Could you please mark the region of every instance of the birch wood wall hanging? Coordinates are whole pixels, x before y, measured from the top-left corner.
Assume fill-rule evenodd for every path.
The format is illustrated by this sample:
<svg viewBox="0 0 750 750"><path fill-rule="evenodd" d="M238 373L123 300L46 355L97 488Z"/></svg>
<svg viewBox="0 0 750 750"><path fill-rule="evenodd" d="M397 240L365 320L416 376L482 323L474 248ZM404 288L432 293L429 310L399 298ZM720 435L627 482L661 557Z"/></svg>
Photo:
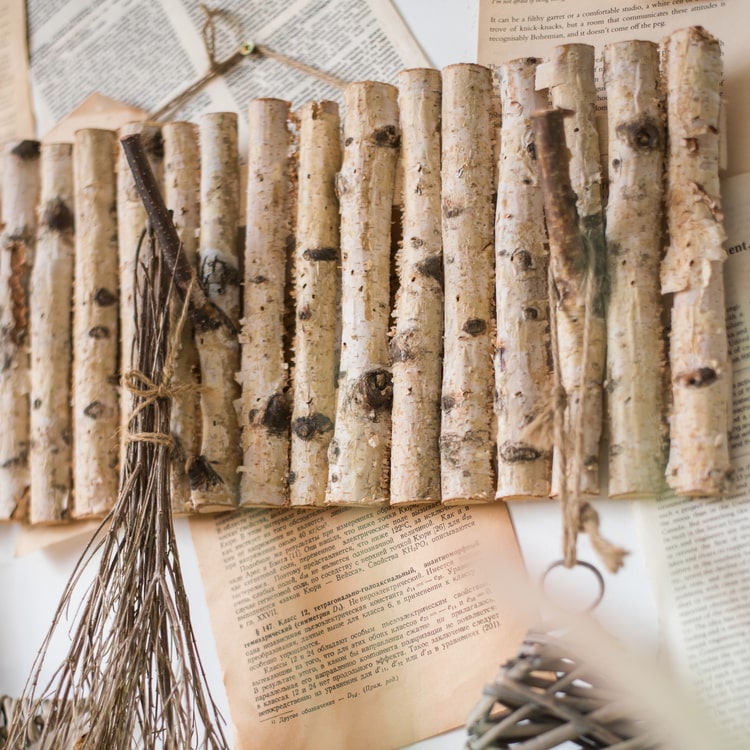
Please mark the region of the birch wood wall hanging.
<svg viewBox="0 0 750 750"><path fill-rule="evenodd" d="M2 234L0 238L0 288L2 295L0 302L0 409L2 428L0 432L0 520L25 517L30 482L29 465L30 418L29 411L29 279L34 259L40 181L39 168L39 143L35 141L18 141L6 145L3 151L2 184Z"/></svg>

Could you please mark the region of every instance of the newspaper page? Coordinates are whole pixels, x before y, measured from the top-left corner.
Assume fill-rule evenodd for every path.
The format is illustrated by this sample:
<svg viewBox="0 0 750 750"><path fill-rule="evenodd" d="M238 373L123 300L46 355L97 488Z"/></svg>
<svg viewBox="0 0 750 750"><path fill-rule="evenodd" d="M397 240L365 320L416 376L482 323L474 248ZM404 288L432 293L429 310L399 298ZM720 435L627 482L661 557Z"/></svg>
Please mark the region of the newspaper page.
<svg viewBox="0 0 750 750"><path fill-rule="evenodd" d="M0 0L0 143L18 139L31 138L35 137L35 130L29 85L29 71L28 52L26 42L26 13L24 0Z"/></svg>
<svg viewBox="0 0 750 750"><path fill-rule="evenodd" d="M726 728L736 740L732 750L746 748L750 730L750 547L750 296L747 289L750 276L750 173L722 181L722 201L726 219L728 259L726 263L727 324L733 373L733 426L730 438L731 454L735 474L732 493L715 501L665 497L641 507L641 530L656 595L666 655L682 681L694 689L718 724Z"/></svg>
<svg viewBox="0 0 750 750"><path fill-rule="evenodd" d="M42 135L94 91L152 113L206 73L210 61L200 32L207 18L199 0L28 0L31 70L36 110ZM389 0L220 0L210 5L223 11L216 19L216 59L227 59L243 42L252 41L345 81L371 79L392 82L401 68L427 65L427 60ZM192 119L202 111L242 111L253 97L287 98L296 106L312 99L341 100L341 90L274 59L251 54L225 75L217 79L171 115L171 119Z"/></svg>
<svg viewBox="0 0 750 750"><path fill-rule="evenodd" d="M478 35L478 62L487 65L496 65L517 57L546 57L555 46L567 43L584 43L596 46L599 78L598 96L603 110L605 106L604 88L601 79L601 49L605 44L632 39L659 41L676 29L694 25L702 25L722 42L725 72L724 96L726 105L727 145L729 159L726 172L728 176L750 171L750 139L746 137L746 127L750 117L750 98L746 95L750 84L750 46L747 42L743 22L747 18L748 0L646 0L603 3L599 0L480 0Z"/></svg>
<svg viewBox="0 0 750 750"><path fill-rule="evenodd" d="M242 511L216 518L190 520L230 708L236 750L283 747L299 750L391 750L461 726L502 663L515 652L531 619L519 593L526 578L505 505L450 507L424 505L407 508Z"/></svg>

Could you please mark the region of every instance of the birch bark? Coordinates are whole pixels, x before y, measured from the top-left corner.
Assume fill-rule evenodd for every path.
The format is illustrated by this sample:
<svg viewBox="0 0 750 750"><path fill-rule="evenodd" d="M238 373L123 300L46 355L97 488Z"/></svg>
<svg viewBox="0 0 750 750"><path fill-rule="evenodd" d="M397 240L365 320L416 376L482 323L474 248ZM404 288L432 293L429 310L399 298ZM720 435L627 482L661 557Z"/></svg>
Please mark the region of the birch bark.
<svg viewBox="0 0 750 750"><path fill-rule="evenodd" d="M233 113L211 113L203 116L200 121L201 184L200 193L201 215L200 227L199 274L208 299L223 313L223 324L218 327L195 331L201 369L201 455L190 461L187 469L196 509L204 513L234 507L239 503L240 435L235 403L240 394L236 378L240 364L238 335L240 314L240 289L238 239L239 199L239 172L237 142L237 115Z"/></svg>
<svg viewBox="0 0 750 750"><path fill-rule="evenodd" d="M401 163L403 207L402 218L403 242L396 258L399 284L395 307L395 326L390 346L393 375L393 401L390 498L392 504L440 501L440 407L442 368L443 298L443 271L441 221L441 137L440 132L442 88L441 71L429 69L403 70L399 76L399 106L401 134Z"/></svg>
<svg viewBox="0 0 750 750"><path fill-rule="evenodd" d="M120 425L118 373L118 280L115 152L117 147L116 133L107 130L85 129L76 132L74 150L75 223L76 231L74 274L73 379L74 486L75 490L74 517L81 518L102 516L111 508L118 494L119 429Z"/></svg>
<svg viewBox="0 0 750 750"><path fill-rule="evenodd" d="M663 245L663 163L665 151L665 122L663 97L659 90L658 45L648 42L628 41L606 46L604 50L604 76L607 94L609 126L609 188L606 230L610 290L607 309L607 378L609 442L609 497L635 497L653 495L663 489L666 433L664 394L666 359L659 277Z"/></svg>
<svg viewBox="0 0 750 750"><path fill-rule="evenodd" d="M74 255L73 152L71 144L44 144L41 148L41 186L35 262L30 281L30 345L31 349L30 414L30 466L31 482L29 519L32 524L51 524L68 520L72 504L72 414L71 410L73 277Z"/></svg>
<svg viewBox="0 0 750 750"><path fill-rule="evenodd" d="M723 281L724 242L719 183L719 131L722 73L720 42L699 26L676 31L664 41L664 81L667 93L668 132L667 207L669 242L661 273L662 292L673 294L671 317L670 354L672 397L669 457L666 474L669 486L679 495L714 496L723 493L731 470L728 446L731 403L731 372L728 360Z"/></svg>
<svg viewBox="0 0 750 750"><path fill-rule="evenodd" d="M441 406L442 414L440 441L441 465L441 495L443 503L487 502L495 498L495 476L493 468L494 443L492 342L493 338L494 214L495 167L493 161L491 110L492 83L489 69L475 64L457 64L443 69L442 128L442 224L445 292L444 313L444 353Z"/></svg>
<svg viewBox="0 0 750 750"><path fill-rule="evenodd" d="M173 513L182 514L192 510L191 490L186 468L200 453L201 432L200 415L200 367L192 323L189 318L184 322L180 338L171 343L178 348L174 363L173 383L178 387L173 395L170 416L170 430L174 441L170 480ZM197 126L188 122L173 122L162 125L164 153L164 197L167 207L172 211L173 221L181 242L181 250L189 265L197 273L200 214L199 194L200 188L200 161ZM171 310L171 330L174 331L182 313L183 303L175 297Z"/></svg>
<svg viewBox="0 0 750 750"><path fill-rule="evenodd" d="M549 253L544 225L544 210L530 113L543 106L543 96L535 91L536 58L524 58L507 62L498 68L502 111L501 142L495 234L497 344L495 354L495 409L497 416L498 477L496 497L502 499L525 499L548 497L550 492L552 441L542 433L528 435L530 425L541 418L550 403L552 377L550 352L547 280Z"/></svg>
<svg viewBox="0 0 750 750"><path fill-rule="evenodd" d="M342 164L339 109L337 103L324 101L305 104L299 112L299 168L297 225L294 271L295 275L295 358L291 444L290 496L292 506L319 506L324 504L328 470L328 449L333 432L336 403L337 302L340 297L338 261L340 257L339 236L339 205L335 190L335 177Z"/></svg>
<svg viewBox="0 0 750 750"><path fill-rule="evenodd" d="M389 365L388 342L390 291L391 214L400 137L398 120L397 89L387 84L365 81L349 85L345 91L344 156L337 184L341 215L342 301L341 305L342 337L338 401L334 435L329 447L329 473L326 500L329 504L370 505L386 503L389 493L389 453L391 433L392 377Z"/></svg>
<svg viewBox="0 0 750 750"><path fill-rule="evenodd" d="M549 61L538 67L537 88L548 88L552 105L569 113L564 122L565 141L570 152L569 173L571 186L576 198L576 204L585 258L578 284L590 286L590 304L585 306L582 287L571 296L578 297L579 311L574 313L568 302L563 305L568 311L558 317L560 348L574 350L580 347L583 330L587 330L586 360L587 371L582 382L577 355L562 358L562 381L569 397L571 425L582 424L585 428L582 436L582 474L575 480L584 495L598 495L600 491L599 476L599 457L603 420L603 385L606 363L605 288L607 259L602 206L600 147L595 118L596 93L594 71L594 47L583 44L569 44L556 47ZM553 493L559 493L559 461L556 457L553 461ZM588 312L587 323L581 316L587 306ZM578 413L584 404L585 415Z"/></svg>
<svg viewBox="0 0 750 750"><path fill-rule="evenodd" d="M3 419L0 434L0 520L25 519L28 511L30 418L29 413L29 279L34 261L40 179L39 170L39 142L30 140L7 143L3 151L2 182L2 234L0 238L0 365L0 413Z"/></svg>
<svg viewBox="0 0 750 750"><path fill-rule="evenodd" d="M284 325L287 254L291 241L289 158L291 139L289 124L290 104L280 99L257 99L250 102L248 109L249 140L248 149L247 222L245 254L244 291L244 314L240 339L242 396L239 405L243 458L240 485L240 506L282 506L289 502L288 490L291 399L288 368L284 354Z"/></svg>

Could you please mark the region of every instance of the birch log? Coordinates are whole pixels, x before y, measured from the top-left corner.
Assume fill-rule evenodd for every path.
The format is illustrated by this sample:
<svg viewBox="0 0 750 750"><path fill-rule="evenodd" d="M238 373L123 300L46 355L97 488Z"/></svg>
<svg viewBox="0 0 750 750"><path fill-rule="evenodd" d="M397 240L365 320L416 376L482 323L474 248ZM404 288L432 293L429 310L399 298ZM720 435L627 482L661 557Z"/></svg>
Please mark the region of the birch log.
<svg viewBox="0 0 750 750"><path fill-rule="evenodd" d="M201 454L188 463L188 472L195 509L206 512L235 507L239 501L240 434L235 404L240 394L236 378L240 365L240 353L238 335L240 316L240 280L238 242L239 198L239 172L237 142L237 115L233 113L210 113L200 119L201 178L200 183L201 220L200 224L199 275L208 299L224 314L224 324L219 327L196 331L196 341L201 367Z"/></svg>
<svg viewBox="0 0 750 750"><path fill-rule="evenodd" d="M535 91L536 58L523 58L507 62L498 68L502 109L501 142L495 234L497 344L495 354L495 409L497 416L498 475L496 497L503 499L524 499L548 497L550 493L552 442L542 431L530 435L530 426L542 419L550 401L552 377L550 354L547 282L548 253L543 204L530 114L543 104L542 96Z"/></svg>
<svg viewBox="0 0 750 750"><path fill-rule="evenodd" d="M75 224L76 228L74 278L73 361L73 428L75 452L74 471L74 517L81 518L101 516L111 508L117 497L119 483L118 470L119 448L118 429L120 425L118 373L118 280L115 153L117 147L116 134L109 130L85 129L76 132L74 150Z"/></svg>
<svg viewBox="0 0 750 750"><path fill-rule="evenodd" d="M392 444L391 455L391 504L440 501L440 409L442 366L443 301L443 270L441 224L441 137L440 133L442 81L440 71L429 69L403 70L399 76L399 106L401 129L401 157L403 209L402 222L403 242L397 257L399 285L395 308L395 328L390 345L393 379Z"/></svg>
<svg viewBox="0 0 750 750"><path fill-rule="evenodd" d="M293 506L319 506L324 504L328 470L327 452L333 432L336 402L337 301L339 297L339 207L335 189L335 177L342 164L339 109L335 102L306 103L299 111L299 170L296 244L294 268L295 282L294 287L296 319L294 350L295 360L291 441L290 499Z"/></svg>
<svg viewBox="0 0 750 750"><path fill-rule="evenodd" d="M672 393L669 458L666 475L668 483L679 495L714 496L724 492L730 470L728 443L731 402L731 372L728 360L723 278L724 242L719 185L719 120L722 74L720 42L698 26L674 32L663 42L668 121L667 214L670 239L661 274L662 292L672 294L670 353Z"/></svg>
<svg viewBox="0 0 750 750"><path fill-rule="evenodd" d="M30 479L29 468L29 377L29 277L33 266L37 219L36 214L40 188L39 165L39 142L30 140L10 142L4 147L2 173L2 235L0 239L0 362L0 413L2 420L0 431L0 520L26 520Z"/></svg>
<svg viewBox="0 0 750 750"><path fill-rule="evenodd" d="M659 279L663 242L663 162L665 150L665 128L663 98L659 91L658 45L650 42L629 41L605 46L604 51L604 76L607 94L609 125L609 185L606 232L610 292L607 309L607 377L609 444L609 497L634 497L657 494L664 486L666 427L664 417L665 347Z"/></svg>
<svg viewBox="0 0 750 750"><path fill-rule="evenodd" d="M240 337L241 351L240 383L243 391L239 406L243 458L240 483L240 506L280 506L288 503L291 398L288 371L284 353L284 323L287 256L291 236L289 196L290 104L280 99L257 99L250 102L248 109L249 142L248 150L247 218L244 284L244 315Z"/></svg>
<svg viewBox="0 0 750 750"><path fill-rule="evenodd" d="M345 90L344 155L337 186L340 201L341 225L342 299L341 305L342 335L338 400L334 435L329 447L329 472L326 503L346 505L372 505L386 502L389 494L389 453L391 432L392 380L389 364L388 343L390 284L391 214L400 137L396 88L387 84L365 81L349 85Z"/></svg>
<svg viewBox="0 0 750 750"><path fill-rule="evenodd" d="M35 264L30 278L30 344L31 348L30 415L30 472L32 477L28 518L32 524L51 524L67 520L72 509L72 467L73 461L71 396L72 360L72 327L74 244L73 167L73 149L71 144L44 144L41 149L41 190Z"/></svg>
<svg viewBox="0 0 750 750"><path fill-rule="evenodd" d="M576 480L582 494L599 495L599 455L603 421L603 385L606 363L605 284L607 263L601 192L601 151L595 119L596 94L594 70L594 47L583 44L569 44L555 47L550 60L538 67L537 88L548 87L552 105L569 113L564 122L565 141L570 152L569 170L572 189L575 193L578 218L586 258L579 284L590 285L587 322L565 313L558 318L563 328L558 331L561 349L576 350L578 333L586 327L588 343L586 354L588 366L585 384L573 385L580 377L580 371L575 369L575 357L564 362L563 385L572 399L570 404L572 424L586 425L582 440L582 473ZM559 485L559 459L553 460L553 492L557 494ZM580 405L585 401L585 417L579 414ZM573 338L568 344L564 339L569 336ZM563 307L572 310L566 302Z"/></svg>
<svg viewBox="0 0 750 750"><path fill-rule="evenodd" d="M200 452L200 396L198 390L200 379L200 367L192 323L189 318L184 321L180 338L171 344L179 348L175 358L173 383L178 386L173 394L170 417L170 430L174 443L172 448L170 481L173 513L180 514L192 510L191 492L186 467ZM199 194L200 186L200 162L197 126L188 122L173 122L162 125L164 152L164 196L166 204L172 212L173 220L181 242L181 250L190 267L197 271L200 218ZM171 309L172 323L171 330L175 331L182 312L183 303L175 297Z"/></svg>
<svg viewBox="0 0 750 750"><path fill-rule="evenodd" d="M441 493L443 503L487 502L495 498L493 423L493 364L492 360L494 248L494 172L490 114L492 81L489 69L475 64L459 64L446 67L443 72L442 123L442 220L445 293L444 322L444 363L442 385L442 417L440 441L441 463Z"/></svg>
<svg viewBox="0 0 750 750"><path fill-rule="evenodd" d="M147 215L136 189L132 175L122 150L119 149L117 161L117 216L120 330L120 363L121 373L129 371L132 362L138 362L134 349L136 337L135 328L135 278L138 248L146 228ZM119 138L138 133L142 136L152 169L160 180L162 172L163 150L161 127L155 123L135 122L124 125L119 132ZM121 452L123 458L128 432L128 425L132 408L131 396L121 394L120 422Z"/></svg>

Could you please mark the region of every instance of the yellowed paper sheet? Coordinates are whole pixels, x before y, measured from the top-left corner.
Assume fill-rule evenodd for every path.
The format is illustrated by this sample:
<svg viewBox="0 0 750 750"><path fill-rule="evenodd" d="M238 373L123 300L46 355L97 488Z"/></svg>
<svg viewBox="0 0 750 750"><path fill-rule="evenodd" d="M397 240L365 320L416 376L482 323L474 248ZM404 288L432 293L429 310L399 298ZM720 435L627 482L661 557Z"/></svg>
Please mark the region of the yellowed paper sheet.
<svg viewBox="0 0 750 750"><path fill-rule="evenodd" d="M0 0L0 143L16 139L35 138L35 126L30 94L28 53L26 41L26 5L24 0Z"/></svg>
<svg viewBox="0 0 750 750"><path fill-rule="evenodd" d="M506 506L443 508L436 506L374 510L342 509L302 512L297 509L244 511L213 519L190 519L231 713L236 750L283 747L298 750L390 750L462 725L500 664L513 655L529 622L512 594L524 576Z"/></svg>
<svg viewBox="0 0 750 750"><path fill-rule="evenodd" d="M601 49L607 43L636 39L659 41L675 29L700 24L722 41L725 67L725 90L727 124L728 176L750 171L750 139L746 137L747 123L750 119L750 97L746 96L750 85L750 46L747 42L745 29L750 7L745 0L641 0L637 2L603 3L599 0L479 0L478 49L478 63L494 66L513 58L531 56L545 58L556 45L568 43L586 43L596 46L599 74L601 73ZM604 108L604 91L600 80L598 92L600 103Z"/></svg>

